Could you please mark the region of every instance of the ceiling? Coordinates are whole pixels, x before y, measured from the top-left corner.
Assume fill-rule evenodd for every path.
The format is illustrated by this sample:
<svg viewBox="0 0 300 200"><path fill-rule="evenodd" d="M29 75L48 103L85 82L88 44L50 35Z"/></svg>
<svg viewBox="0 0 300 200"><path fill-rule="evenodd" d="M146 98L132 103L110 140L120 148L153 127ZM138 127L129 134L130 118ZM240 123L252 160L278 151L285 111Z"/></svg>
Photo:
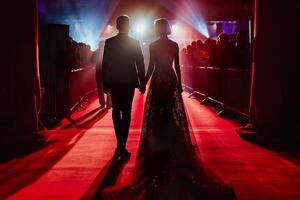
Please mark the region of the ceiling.
<svg viewBox="0 0 300 200"><path fill-rule="evenodd" d="M148 10L154 9L162 15L176 16L176 10L169 9L168 12L168 6L163 6L166 8L161 8L161 4L167 0L164 0L104 0L39 0L39 2L42 2L46 8L52 11L57 13L64 12L64 10L72 8L80 9L89 8L94 8L106 1L106 4L119 2L115 12L115 13L126 12L130 12L142 8ZM190 3L195 5L199 7L199 11L205 20L209 21L212 20L248 20L252 18L252 0L176 0L169 0L173 4L178 4L178 5L182 3L186 4Z"/></svg>

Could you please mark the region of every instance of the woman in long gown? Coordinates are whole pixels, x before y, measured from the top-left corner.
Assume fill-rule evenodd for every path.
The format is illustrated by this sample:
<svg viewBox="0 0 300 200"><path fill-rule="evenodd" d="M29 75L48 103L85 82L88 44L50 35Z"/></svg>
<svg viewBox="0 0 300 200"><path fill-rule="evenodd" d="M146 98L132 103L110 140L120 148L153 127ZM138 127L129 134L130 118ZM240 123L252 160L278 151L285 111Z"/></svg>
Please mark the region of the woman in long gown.
<svg viewBox="0 0 300 200"><path fill-rule="evenodd" d="M171 32L169 24L166 19L159 19L155 21L155 30L159 39L154 42L150 45L150 59L148 71L146 77L147 82L152 77L147 96L144 113L141 137L133 177L129 185L118 188L110 188L106 189L102 192L101 199L109 199L126 200L133 199L162 200L187 200L210 199L208 200L236 199L232 188L225 184L203 166L200 157L191 140L189 126L187 119L181 94L182 92L179 58L179 49L177 44L167 37ZM173 62L175 65L175 71L173 68Z"/></svg>

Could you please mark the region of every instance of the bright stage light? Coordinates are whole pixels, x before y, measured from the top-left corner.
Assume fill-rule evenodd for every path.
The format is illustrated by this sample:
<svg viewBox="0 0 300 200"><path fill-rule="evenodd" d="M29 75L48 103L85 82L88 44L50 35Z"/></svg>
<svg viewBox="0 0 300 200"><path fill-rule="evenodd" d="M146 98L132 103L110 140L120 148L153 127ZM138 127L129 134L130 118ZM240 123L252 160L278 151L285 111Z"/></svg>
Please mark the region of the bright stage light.
<svg viewBox="0 0 300 200"><path fill-rule="evenodd" d="M146 22L144 21L138 21L134 26L134 32L140 36L144 35L146 33L147 29L147 27L148 27Z"/></svg>
<svg viewBox="0 0 300 200"><path fill-rule="evenodd" d="M107 25L106 29L107 31L111 31L113 28L113 26L111 25Z"/></svg>
<svg viewBox="0 0 300 200"><path fill-rule="evenodd" d="M180 26L180 24L174 24L171 26L172 34L172 35L179 36L183 36L185 33L184 27Z"/></svg>
<svg viewBox="0 0 300 200"><path fill-rule="evenodd" d="M47 13L43 13L46 11L39 9L39 13L44 14L41 17L41 25L52 24L66 24L70 26L70 35L74 40L78 42L82 42L90 45L92 50L97 49L99 43L103 38L103 32L105 32L113 34L114 29L110 30L107 29L107 25L119 3L119 1L105 0L97 0L79 1L59 1L63 3L59 6L63 6L64 10L63 14L58 14L56 5L58 1L51 1L47 1ZM44 0L38 0L41 9L41 3L46 1Z"/></svg>
<svg viewBox="0 0 300 200"><path fill-rule="evenodd" d="M111 36L113 32L113 26L111 25L107 25L102 34L102 35L104 38L107 37Z"/></svg>
<svg viewBox="0 0 300 200"><path fill-rule="evenodd" d="M172 32L177 32L175 31L179 28L175 25L173 25L171 26Z"/></svg>

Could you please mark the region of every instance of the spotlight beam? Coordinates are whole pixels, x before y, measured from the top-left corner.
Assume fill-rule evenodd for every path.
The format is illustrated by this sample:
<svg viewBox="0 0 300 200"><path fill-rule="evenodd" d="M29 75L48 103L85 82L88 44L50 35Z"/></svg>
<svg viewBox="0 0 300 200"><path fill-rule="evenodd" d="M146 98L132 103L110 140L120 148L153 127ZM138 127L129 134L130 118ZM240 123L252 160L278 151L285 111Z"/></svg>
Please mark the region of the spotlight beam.
<svg viewBox="0 0 300 200"><path fill-rule="evenodd" d="M199 8L199 4L200 3L195 0L185 1L183 0L179 1L169 0L165 0L163 1L159 1L159 3L167 9L176 14L178 18L184 21L193 27L199 32L203 35L208 38L209 36L208 30L204 19L202 15L201 14L201 9Z"/></svg>
<svg viewBox="0 0 300 200"><path fill-rule="evenodd" d="M103 32L108 22L118 5L120 0L100 0L78 1L73 1L67 0L61 1L58 8L54 1L49 1L49 6L43 7L43 0L38 0L40 7L45 8L38 12L45 17L43 21L45 24L49 23L68 24L70 27L70 35L75 41L80 42L86 43L90 45L92 50L96 49L101 39L101 35Z"/></svg>

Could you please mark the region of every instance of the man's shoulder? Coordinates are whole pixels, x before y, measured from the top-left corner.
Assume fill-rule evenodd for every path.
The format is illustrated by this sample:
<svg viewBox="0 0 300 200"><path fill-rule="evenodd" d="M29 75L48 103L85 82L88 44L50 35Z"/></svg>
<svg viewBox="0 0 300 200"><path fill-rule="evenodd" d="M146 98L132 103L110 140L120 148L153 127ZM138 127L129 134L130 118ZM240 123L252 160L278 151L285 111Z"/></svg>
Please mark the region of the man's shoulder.
<svg viewBox="0 0 300 200"><path fill-rule="evenodd" d="M129 36L128 37L129 41L134 44L139 44L139 41L138 40L133 38Z"/></svg>
<svg viewBox="0 0 300 200"><path fill-rule="evenodd" d="M114 37L107 38L105 41L105 43L108 43L113 41L117 39L117 36L112 36Z"/></svg>
<svg viewBox="0 0 300 200"><path fill-rule="evenodd" d="M170 39L167 40L171 43L170 44L176 47L178 47L178 43Z"/></svg>
<svg viewBox="0 0 300 200"><path fill-rule="evenodd" d="M105 42L106 43L110 43L115 41L119 41L119 36L117 35L106 39ZM127 36L127 39L131 42L129 43L135 44L139 44L139 41L129 36Z"/></svg>

